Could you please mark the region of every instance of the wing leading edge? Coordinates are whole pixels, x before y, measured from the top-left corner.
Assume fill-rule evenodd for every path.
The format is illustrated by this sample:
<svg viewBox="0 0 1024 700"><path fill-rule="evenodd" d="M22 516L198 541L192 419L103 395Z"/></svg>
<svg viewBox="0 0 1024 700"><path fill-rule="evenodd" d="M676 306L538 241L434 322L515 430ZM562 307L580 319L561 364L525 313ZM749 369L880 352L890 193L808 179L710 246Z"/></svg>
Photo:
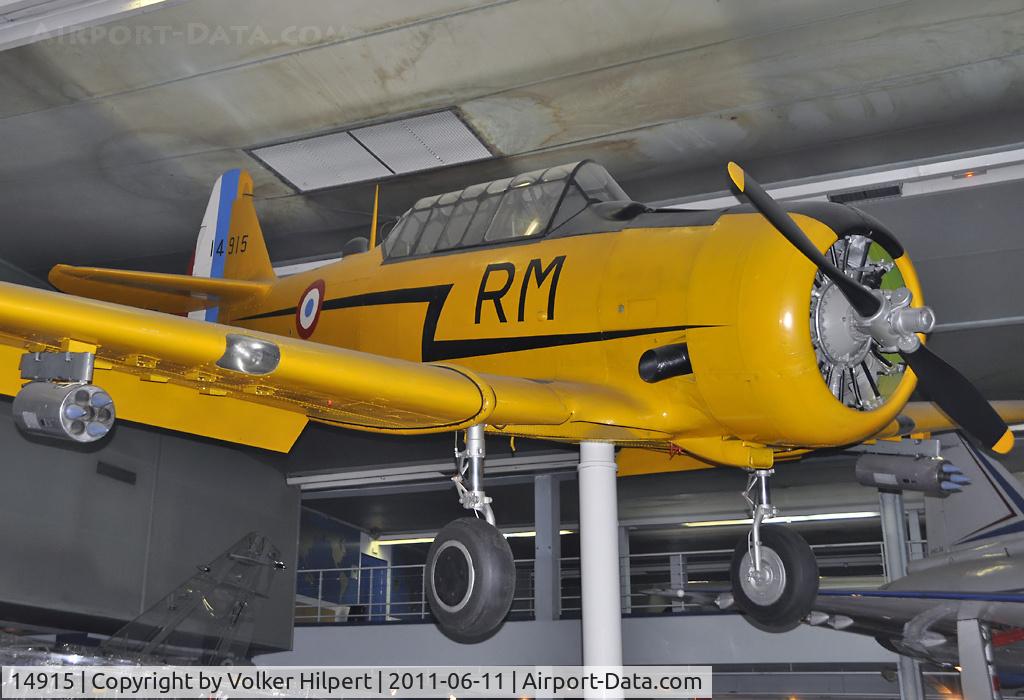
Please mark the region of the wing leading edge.
<svg viewBox="0 0 1024 700"><path fill-rule="evenodd" d="M520 378L477 374L455 364L422 364L92 300L0 283L0 391L12 396L20 387L17 365L21 352L66 348L68 340L98 348L95 383L108 388L118 405L118 414L125 419L287 452L307 418L361 430L405 434L452 431L485 421L493 425L558 425L572 418L575 406L584 401L615 413L631 409L628 397L619 397L603 387L553 382L542 383ZM281 357L272 371L259 375L226 369L222 364L232 335L273 343ZM232 428L209 416L223 416L238 410L251 421ZM223 401L222 408L209 404L213 400Z"/></svg>

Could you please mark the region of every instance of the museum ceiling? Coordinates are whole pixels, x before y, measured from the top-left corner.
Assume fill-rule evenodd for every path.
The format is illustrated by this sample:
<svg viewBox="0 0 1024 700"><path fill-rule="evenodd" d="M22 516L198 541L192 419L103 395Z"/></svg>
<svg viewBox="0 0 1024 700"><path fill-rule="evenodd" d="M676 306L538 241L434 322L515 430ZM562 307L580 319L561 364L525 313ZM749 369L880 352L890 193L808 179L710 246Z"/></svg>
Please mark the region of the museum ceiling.
<svg viewBox="0 0 1024 700"><path fill-rule="evenodd" d="M741 158L764 182L1006 143L1019 123L1013 111L1024 108L1024 10L1018 2L787 0L769 3L648 1L643 3L431 0L416 2L278 0L195 0L165 3L118 22L0 52L0 140L0 209L5 230L0 256L36 273L56 262L124 264L176 272L186 265L211 184L221 171L240 166L251 170L272 256L278 260L331 253L369 226L371 186L355 185L301 195L248 154L257 146L437 109L454 108L495 154L493 159L385 182L382 200L384 214L395 216L421 196L547 165L590 157L603 162L635 198L650 200L724 189L723 162Z"/></svg>

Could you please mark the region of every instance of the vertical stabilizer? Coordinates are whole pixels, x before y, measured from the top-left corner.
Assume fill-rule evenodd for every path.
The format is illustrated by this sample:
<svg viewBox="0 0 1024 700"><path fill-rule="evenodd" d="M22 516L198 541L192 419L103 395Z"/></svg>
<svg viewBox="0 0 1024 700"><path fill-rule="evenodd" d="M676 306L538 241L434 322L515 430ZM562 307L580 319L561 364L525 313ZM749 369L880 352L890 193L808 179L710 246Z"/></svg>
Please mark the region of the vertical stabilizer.
<svg viewBox="0 0 1024 700"><path fill-rule="evenodd" d="M989 454L971 446L958 432L941 435L942 456L959 469L971 482L959 493L955 493L944 499L926 498L929 549L932 554L981 544L990 539L1024 533L1024 487L1019 479L1012 474Z"/></svg>
<svg viewBox="0 0 1024 700"><path fill-rule="evenodd" d="M256 281L273 280L274 274L253 203L253 184L251 176L245 171L235 169L226 172L216 180L206 208L197 240L191 272L193 276L217 279L235 279ZM189 317L216 322L220 312L219 306L189 313Z"/></svg>

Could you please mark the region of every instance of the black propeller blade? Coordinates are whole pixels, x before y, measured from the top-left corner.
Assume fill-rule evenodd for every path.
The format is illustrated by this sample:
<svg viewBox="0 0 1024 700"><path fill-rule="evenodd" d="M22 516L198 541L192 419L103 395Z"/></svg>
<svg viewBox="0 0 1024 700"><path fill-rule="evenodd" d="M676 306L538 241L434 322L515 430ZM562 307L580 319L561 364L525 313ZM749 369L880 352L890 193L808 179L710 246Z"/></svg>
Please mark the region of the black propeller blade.
<svg viewBox="0 0 1024 700"><path fill-rule="evenodd" d="M922 344L913 352L900 354L918 377L924 392L953 420L983 444L998 453L1004 454L1010 451L1014 442L1013 434L997 413L970 382L954 368Z"/></svg>
<svg viewBox="0 0 1024 700"><path fill-rule="evenodd" d="M1005 422L967 379L955 369L920 343L913 352L900 351L900 354L917 376L924 391L946 414L966 431L994 451L1005 454L1013 447L1014 437ZM839 288L855 310L864 318L874 317L882 307L882 300L829 262L786 211L752 178L736 163L730 162L728 168L731 184L738 197L744 197L793 245Z"/></svg>
<svg viewBox="0 0 1024 700"><path fill-rule="evenodd" d="M877 313L881 307L881 302L873 293L845 274L829 261L824 256L783 208L765 192L761 185L751 178L735 163L729 162L728 169L735 195L745 196L758 211L795 247L806 257L817 266L820 271L839 287L856 311L863 317L870 317Z"/></svg>

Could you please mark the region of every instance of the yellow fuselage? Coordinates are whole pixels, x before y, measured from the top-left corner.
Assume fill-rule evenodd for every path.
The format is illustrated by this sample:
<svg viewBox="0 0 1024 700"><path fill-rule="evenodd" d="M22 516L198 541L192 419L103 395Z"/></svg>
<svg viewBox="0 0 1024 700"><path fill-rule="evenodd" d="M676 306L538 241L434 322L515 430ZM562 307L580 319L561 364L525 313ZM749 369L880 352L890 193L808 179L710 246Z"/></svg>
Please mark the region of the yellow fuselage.
<svg viewBox="0 0 1024 700"><path fill-rule="evenodd" d="M671 442L715 461L736 462L727 451L745 443L781 448L846 445L869 438L891 422L912 393L916 380L908 370L894 394L880 408L861 412L842 405L828 390L818 368L810 336L809 311L815 268L757 214L724 214L712 226L644 228L533 240L390 261L378 248L311 271L281 279L257 307L226 309L222 322L285 336L298 336L296 308L309 286L321 279L325 288L323 309L310 341L414 361L455 363L476 372L601 386L634 397L635 407L625 412L618 401L602 420L551 425L501 425L498 409L489 427L516 435L565 440L606 439L627 443ZM637 362L645 350L682 341L688 345L694 373L651 384L640 379ZM817 220L797 214L797 221L823 251L837 239L833 230ZM896 262L918 306L923 302L912 266L905 256Z"/></svg>

